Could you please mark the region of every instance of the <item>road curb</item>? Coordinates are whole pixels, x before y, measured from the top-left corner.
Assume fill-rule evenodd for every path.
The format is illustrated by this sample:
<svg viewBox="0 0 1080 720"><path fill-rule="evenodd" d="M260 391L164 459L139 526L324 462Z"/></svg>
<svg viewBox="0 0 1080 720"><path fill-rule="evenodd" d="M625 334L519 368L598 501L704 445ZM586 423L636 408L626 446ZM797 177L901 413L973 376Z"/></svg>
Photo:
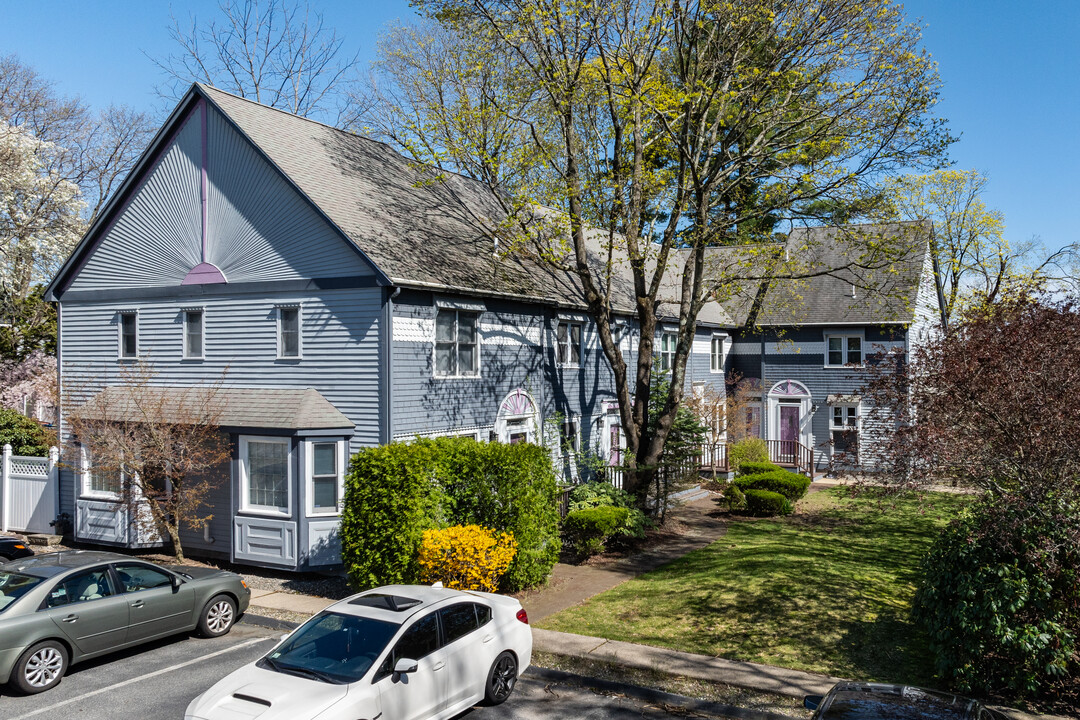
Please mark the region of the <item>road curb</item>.
<svg viewBox="0 0 1080 720"><path fill-rule="evenodd" d="M651 703L678 707L703 713L745 720L793 720L793 717L783 714L754 710L676 694L619 682L575 674L559 670L530 666L524 674L541 679L556 682L572 682L591 688L628 696Z"/></svg>
<svg viewBox="0 0 1080 720"><path fill-rule="evenodd" d="M237 622L241 624L255 625L275 630L285 630L290 631L298 627L300 623L277 619L250 613L245 613Z"/></svg>

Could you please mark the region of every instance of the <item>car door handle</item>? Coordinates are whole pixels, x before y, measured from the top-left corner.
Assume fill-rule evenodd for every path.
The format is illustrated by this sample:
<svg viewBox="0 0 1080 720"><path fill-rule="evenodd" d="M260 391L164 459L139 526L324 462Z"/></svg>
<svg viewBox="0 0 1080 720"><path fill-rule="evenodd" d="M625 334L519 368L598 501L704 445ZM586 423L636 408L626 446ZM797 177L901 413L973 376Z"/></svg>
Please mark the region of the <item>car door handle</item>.
<svg viewBox="0 0 1080 720"><path fill-rule="evenodd" d="M136 609L141 608L144 606L144 602L141 600L137 600L133 602L132 602L130 606Z"/></svg>
<svg viewBox="0 0 1080 720"><path fill-rule="evenodd" d="M80 617L76 614L70 614L62 618L62 622L71 623L77 621Z"/></svg>
<svg viewBox="0 0 1080 720"><path fill-rule="evenodd" d="M432 669L434 671L438 671L445 667L445 662L440 662L436 664L435 664Z"/></svg>
<svg viewBox="0 0 1080 720"><path fill-rule="evenodd" d="M482 641L483 643L487 643L494 639L494 635L492 634L488 634L482 637Z"/></svg>

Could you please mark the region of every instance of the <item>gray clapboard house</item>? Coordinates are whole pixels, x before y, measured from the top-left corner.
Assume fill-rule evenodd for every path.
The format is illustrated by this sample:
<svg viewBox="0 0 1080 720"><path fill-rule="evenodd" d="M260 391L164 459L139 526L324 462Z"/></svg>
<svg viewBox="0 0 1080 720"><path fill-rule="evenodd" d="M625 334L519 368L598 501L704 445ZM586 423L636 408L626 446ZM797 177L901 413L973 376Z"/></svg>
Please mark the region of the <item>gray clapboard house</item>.
<svg viewBox="0 0 1080 720"><path fill-rule="evenodd" d="M58 308L61 393L68 404L107 399L122 365L149 360L162 393L212 384L224 376L226 408L221 423L234 455L210 501L213 519L204 532L183 534L188 551L281 568L312 569L339 563L336 530L347 457L361 447L420 436L469 435L484 440L545 442L557 457L564 443L587 448L618 465L622 443L612 377L581 301L576 278L519 255L497 256L492 230L501 210L485 188L455 174L435 178L387 146L196 84L176 107L139 162L47 289ZM792 364L787 350L770 346L755 375L754 337L735 332L745 311L711 301L700 316L686 383L724 393L724 374L733 367L771 387L760 400L766 421L776 399L776 423L759 422L757 431L771 438L793 421L788 405L799 405L798 438L814 448L829 432L824 412L834 394L850 398L858 386L856 362L837 369L822 359L836 336L906 341L925 316L927 262L924 237L899 275L911 286L910 302L840 316L842 301L814 310L813 330L794 314L773 318L777 330L791 324L810 364ZM78 540L129 547L154 545L117 504L117 479L73 470L87 460L60 417L67 465L60 475L59 508L72 516ZM635 346L632 294L628 286L615 289L622 349L629 359ZM661 365L670 354L674 316L657 337ZM811 400L778 395L774 383L799 382Z"/></svg>

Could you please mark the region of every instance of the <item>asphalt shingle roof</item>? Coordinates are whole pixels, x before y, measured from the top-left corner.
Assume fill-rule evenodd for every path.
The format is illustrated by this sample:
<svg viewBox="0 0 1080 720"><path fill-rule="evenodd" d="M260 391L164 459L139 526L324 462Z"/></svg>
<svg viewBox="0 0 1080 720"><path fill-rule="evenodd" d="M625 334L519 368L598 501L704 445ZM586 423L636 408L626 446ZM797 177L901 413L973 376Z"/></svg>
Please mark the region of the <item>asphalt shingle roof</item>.
<svg viewBox="0 0 1080 720"><path fill-rule="evenodd" d="M111 386L99 392L77 411L80 415L89 419L125 422L141 422L151 419L156 422L184 423L195 417L202 417L221 427L292 430L354 429L354 424L314 388L297 389Z"/></svg>
<svg viewBox="0 0 1080 720"><path fill-rule="evenodd" d="M243 99L209 86L198 87L394 284L492 296L511 296L580 309L585 308L580 280L575 273L560 270L523 252L496 253L495 232L505 213L492 192L482 183L415 163L385 144ZM888 224L797 229L790 234L785 248L800 272L838 267L827 276L772 283L761 325L843 322L910 322L930 228L917 222ZM727 326L743 324L757 288L753 285L740 288L730 297L706 304L698 320ZM864 258L871 269L849 267L868 239L887 236L901 240L905 251L882 264L881 258ZM632 279L624 256L612 281L612 305L617 312L632 313L635 307ZM661 287L661 316L677 317L682 263L674 260ZM605 232L590 232L591 261L598 269L606 259ZM854 299L851 292L852 282L858 287Z"/></svg>

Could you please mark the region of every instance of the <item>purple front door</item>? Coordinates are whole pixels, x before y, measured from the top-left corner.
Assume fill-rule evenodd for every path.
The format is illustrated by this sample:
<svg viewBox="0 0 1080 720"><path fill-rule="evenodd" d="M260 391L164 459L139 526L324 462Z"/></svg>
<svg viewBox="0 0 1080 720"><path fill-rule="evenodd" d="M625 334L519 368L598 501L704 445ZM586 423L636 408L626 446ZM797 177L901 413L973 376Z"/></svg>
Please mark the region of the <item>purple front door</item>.
<svg viewBox="0 0 1080 720"><path fill-rule="evenodd" d="M781 404L779 408L780 412L780 454L786 459L795 455L796 445L799 438L800 405L793 405Z"/></svg>

